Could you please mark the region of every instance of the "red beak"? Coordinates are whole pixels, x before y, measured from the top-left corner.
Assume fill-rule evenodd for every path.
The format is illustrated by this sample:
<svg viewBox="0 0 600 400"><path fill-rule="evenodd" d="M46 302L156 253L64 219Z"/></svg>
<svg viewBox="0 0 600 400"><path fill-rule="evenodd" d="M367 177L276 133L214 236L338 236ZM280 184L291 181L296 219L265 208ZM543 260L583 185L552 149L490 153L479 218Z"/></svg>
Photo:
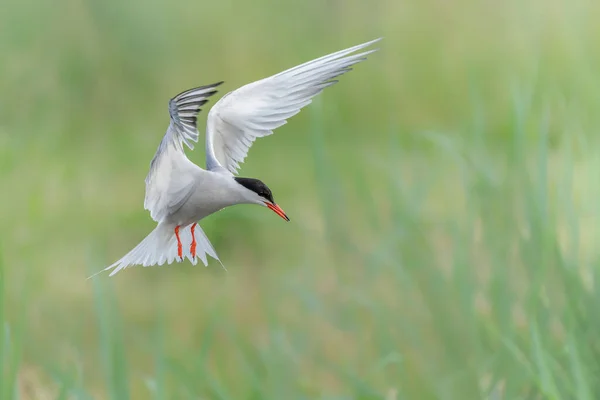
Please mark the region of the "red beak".
<svg viewBox="0 0 600 400"><path fill-rule="evenodd" d="M265 202L266 206L273 211L282 218L287 221L291 221L290 220L282 209L276 204L269 203Z"/></svg>

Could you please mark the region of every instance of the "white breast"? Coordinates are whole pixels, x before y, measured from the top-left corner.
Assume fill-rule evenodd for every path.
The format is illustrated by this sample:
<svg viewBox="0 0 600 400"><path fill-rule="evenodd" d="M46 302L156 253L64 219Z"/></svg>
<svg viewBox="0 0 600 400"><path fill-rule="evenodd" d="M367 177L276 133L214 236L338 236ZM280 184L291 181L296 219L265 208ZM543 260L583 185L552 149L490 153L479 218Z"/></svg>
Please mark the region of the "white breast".
<svg viewBox="0 0 600 400"><path fill-rule="evenodd" d="M197 221L226 207L237 204L243 203L244 199L241 193L241 187L231 176L198 169L194 178L193 189L187 201L176 211L167 217L167 221L177 225L186 226Z"/></svg>

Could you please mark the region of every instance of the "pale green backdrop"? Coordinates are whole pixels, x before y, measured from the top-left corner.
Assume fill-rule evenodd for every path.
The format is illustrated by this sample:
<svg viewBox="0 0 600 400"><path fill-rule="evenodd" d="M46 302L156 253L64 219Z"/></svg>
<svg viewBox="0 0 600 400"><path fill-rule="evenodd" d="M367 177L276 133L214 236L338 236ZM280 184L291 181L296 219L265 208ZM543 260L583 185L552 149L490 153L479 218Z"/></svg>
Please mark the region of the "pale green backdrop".
<svg viewBox="0 0 600 400"><path fill-rule="evenodd" d="M231 1L3 0L0 13L0 300L1 399L597 399L600 395L600 291L597 287L600 153L597 140L600 129L600 8L596 2L580 0L482 1L463 0ZM300 63L383 35L379 50L270 137L256 142L240 174L265 180L292 221L287 224L267 209L245 205L228 209L201 221L228 271L212 261L208 268L183 263L161 268L130 268L114 277L84 278L124 255L155 227L143 206L144 180L150 161L168 124L167 100L186 88L225 80L213 103L228 91ZM204 166L203 143L188 157ZM202 134L208 107L198 117Z"/></svg>

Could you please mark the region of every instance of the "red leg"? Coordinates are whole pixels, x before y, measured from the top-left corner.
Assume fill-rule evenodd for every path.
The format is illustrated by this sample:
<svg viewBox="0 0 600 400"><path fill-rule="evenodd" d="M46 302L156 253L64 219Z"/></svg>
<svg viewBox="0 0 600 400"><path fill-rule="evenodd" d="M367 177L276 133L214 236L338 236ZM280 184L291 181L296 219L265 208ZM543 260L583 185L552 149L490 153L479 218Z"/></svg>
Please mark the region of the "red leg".
<svg viewBox="0 0 600 400"><path fill-rule="evenodd" d="M174 231L177 239L178 255L178 257L181 259L179 260L183 260L182 253L182 244L180 239L179 232L180 226L176 226Z"/></svg>
<svg viewBox="0 0 600 400"><path fill-rule="evenodd" d="M191 227L191 234L192 240L190 250L192 258L194 258L196 255L196 245L197 245L194 232L197 223L193 223Z"/></svg>

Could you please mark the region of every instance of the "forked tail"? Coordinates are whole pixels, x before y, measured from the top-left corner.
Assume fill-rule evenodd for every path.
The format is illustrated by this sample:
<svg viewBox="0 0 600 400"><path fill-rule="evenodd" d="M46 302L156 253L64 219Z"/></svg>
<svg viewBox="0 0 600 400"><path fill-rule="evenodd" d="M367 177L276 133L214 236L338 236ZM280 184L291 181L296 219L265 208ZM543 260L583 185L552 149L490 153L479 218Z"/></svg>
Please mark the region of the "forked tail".
<svg viewBox="0 0 600 400"><path fill-rule="evenodd" d="M145 267L157 265L170 264L174 261L181 262L185 258L189 259L191 263L195 265L199 257L206 267L208 264L207 254L221 263L212 245L199 225L195 224L189 225L185 227L181 227L177 230L180 241L179 245L174 226L170 225L159 224L155 229L134 248L122 258L113 264L93 275L90 278L104 271L112 270L109 276L113 276L120 271L130 266L141 265Z"/></svg>

